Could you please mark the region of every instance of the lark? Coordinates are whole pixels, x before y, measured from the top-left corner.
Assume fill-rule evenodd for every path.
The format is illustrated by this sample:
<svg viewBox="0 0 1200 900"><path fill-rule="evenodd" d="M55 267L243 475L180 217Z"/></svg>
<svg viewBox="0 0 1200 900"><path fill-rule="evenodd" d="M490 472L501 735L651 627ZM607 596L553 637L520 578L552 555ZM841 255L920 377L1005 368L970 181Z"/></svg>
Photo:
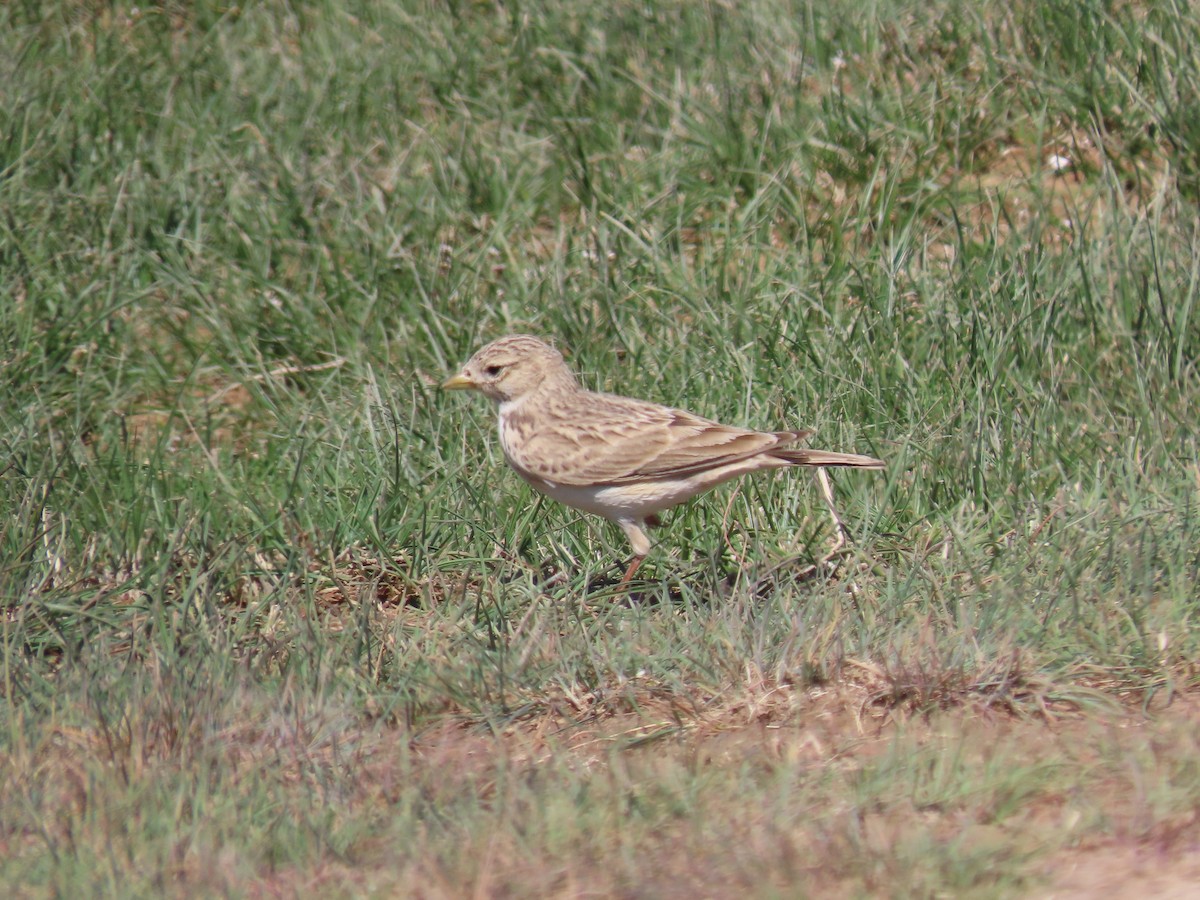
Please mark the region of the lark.
<svg viewBox="0 0 1200 900"><path fill-rule="evenodd" d="M725 425L676 408L582 388L558 351L537 337L518 334L501 338L481 348L441 387L445 390L476 389L498 405L500 442L507 462L533 488L564 504L610 520L620 527L631 544L633 556L620 584L625 586L652 548L646 526L660 524L656 515L731 479L760 470L816 466L825 501L831 511L838 536L835 550L845 542L846 529L834 505L832 490L823 467L884 468L882 460L862 455L809 449L795 445L812 434L803 430L764 432Z"/></svg>

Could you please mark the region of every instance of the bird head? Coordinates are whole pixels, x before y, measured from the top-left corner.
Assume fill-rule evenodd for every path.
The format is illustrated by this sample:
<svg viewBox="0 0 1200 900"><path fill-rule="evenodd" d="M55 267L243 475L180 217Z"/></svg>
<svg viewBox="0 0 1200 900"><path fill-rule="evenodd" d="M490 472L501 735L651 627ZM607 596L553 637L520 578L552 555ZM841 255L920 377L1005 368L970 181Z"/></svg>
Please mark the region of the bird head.
<svg viewBox="0 0 1200 900"><path fill-rule="evenodd" d="M459 373L445 381L441 386L445 390L476 389L495 402L501 403L519 399L537 390L549 382L566 382L574 387L574 378L559 351L535 337L517 334L501 338L482 347L468 360Z"/></svg>

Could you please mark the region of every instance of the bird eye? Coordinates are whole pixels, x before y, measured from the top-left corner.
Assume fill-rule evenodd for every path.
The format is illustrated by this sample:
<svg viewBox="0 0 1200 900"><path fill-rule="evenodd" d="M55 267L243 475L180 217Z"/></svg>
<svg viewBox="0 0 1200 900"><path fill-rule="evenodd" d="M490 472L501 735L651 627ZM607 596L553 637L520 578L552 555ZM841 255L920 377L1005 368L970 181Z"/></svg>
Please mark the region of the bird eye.
<svg viewBox="0 0 1200 900"><path fill-rule="evenodd" d="M484 368L484 374L490 377L496 377L501 373L502 367L498 365L491 365Z"/></svg>

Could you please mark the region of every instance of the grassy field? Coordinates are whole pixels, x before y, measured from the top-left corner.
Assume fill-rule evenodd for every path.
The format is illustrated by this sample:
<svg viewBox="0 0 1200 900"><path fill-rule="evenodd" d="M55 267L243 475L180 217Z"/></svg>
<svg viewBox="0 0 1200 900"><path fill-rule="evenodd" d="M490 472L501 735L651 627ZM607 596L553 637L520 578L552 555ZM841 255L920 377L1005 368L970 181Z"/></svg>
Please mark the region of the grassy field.
<svg viewBox="0 0 1200 900"><path fill-rule="evenodd" d="M1193 885L1200 872L1199 471L1196 401L1200 344L1200 11L1180 1L838 2L281 3L144 5L61 1L0 5L0 691L0 891L6 896L973 896L1095 896L1095 888ZM629 551L618 529L536 497L503 463L488 403L435 389L482 342L514 330L554 339L587 385L669 403L740 425L815 428L814 446L883 457L885 473L833 473L854 546L838 570L805 575L831 537L813 478L802 472L746 480L672 513L630 596L598 585Z"/></svg>

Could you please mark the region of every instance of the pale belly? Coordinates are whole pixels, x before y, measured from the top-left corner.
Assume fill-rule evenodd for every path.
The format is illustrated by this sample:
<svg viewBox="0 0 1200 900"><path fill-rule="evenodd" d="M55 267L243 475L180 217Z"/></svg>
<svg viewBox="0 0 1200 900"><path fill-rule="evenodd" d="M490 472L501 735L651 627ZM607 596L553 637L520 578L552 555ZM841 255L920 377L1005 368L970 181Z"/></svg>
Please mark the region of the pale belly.
<svg viewBox="0 0 1200 900"><path fill-rule="evenodd" d="M591 487L556 484L527 474L514 466L514 470L535 489L566 505L613 520L640 520L684 502L710 486L695 483L697 479L687 479Z"/></svg>

